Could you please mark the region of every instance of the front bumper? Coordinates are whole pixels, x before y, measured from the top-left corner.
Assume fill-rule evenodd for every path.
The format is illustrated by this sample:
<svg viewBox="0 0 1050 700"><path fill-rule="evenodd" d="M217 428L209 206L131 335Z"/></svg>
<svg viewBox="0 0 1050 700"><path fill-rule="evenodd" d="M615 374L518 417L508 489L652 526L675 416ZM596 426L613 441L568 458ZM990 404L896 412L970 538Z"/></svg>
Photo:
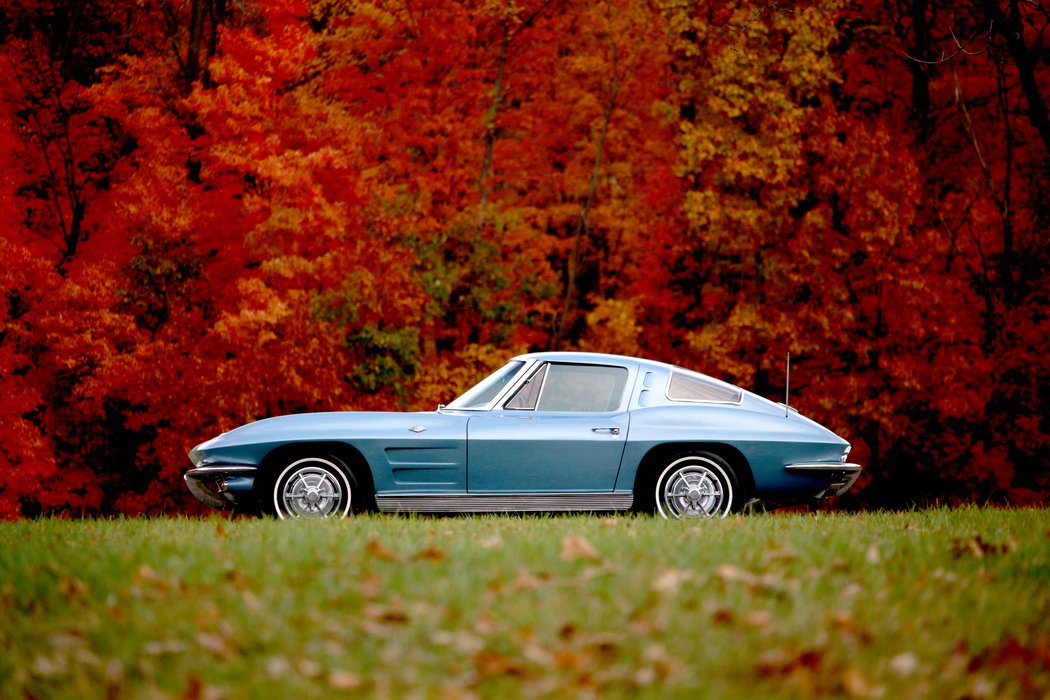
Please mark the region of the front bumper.
<svg viewBox="0 0 1050 700"><path fill-rule="evenodd" d="M184 479L191 493L199 500L210 507L224 509L243 507L251 495L257 467L242 465L214 464L191 469L184 475Z"/></svg>
<svg viewBox="0 0 1050 700"><path fill-rule="evenodd" d="M816 462L812 463L798 463L785 466L785 470L791 473L813 477L826 477L827 481L826 487L815 493L814 498L828 498L846 493L854 485L862 470L861 464L852 463L841 463Z"/></svg>

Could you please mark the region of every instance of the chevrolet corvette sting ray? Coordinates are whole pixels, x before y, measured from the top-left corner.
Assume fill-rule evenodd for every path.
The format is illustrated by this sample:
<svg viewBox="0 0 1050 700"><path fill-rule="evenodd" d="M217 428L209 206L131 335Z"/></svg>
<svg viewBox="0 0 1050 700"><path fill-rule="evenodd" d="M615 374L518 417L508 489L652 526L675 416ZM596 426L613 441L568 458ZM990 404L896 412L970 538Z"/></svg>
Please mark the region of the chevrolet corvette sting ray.
<svg viewBox="0 0 1050 700"><path fill-rule="evenodd" d="M341 518L360 511L443 513L639 510L670 518L722 517L751 503L817 499L845 493L857 479L862 466L848 461L850 443L796 411L706 375L654 361L621 356L566 352L519 355L455 400L429 413L332 412L279 416L244 425L198 445L188 454L194 466L184 475L188 487L199 500L212 507L273 514L281 518Z"/></svg>

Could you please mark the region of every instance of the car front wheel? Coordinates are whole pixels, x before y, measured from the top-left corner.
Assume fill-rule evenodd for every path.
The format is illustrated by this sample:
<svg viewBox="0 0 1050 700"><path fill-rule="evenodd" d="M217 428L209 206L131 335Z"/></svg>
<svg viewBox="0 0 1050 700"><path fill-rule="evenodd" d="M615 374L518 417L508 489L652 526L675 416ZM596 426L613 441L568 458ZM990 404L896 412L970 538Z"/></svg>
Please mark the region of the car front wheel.
<svg viewBox="0 0 1050 700"><path fill-rule="evenodd" d="M670 458L656 481L655 498L658 513L665 518L689 518L724 517L732 511L743 495L733 470L724 460L713 454L700 452L693 454L680 454Z"/></svg>
<svg viewBox="0 0 1050 700"><path fill-rule="evenodd" d="M346 517L350 512L352 499L353 481L348 471L331 459L319 457L307 457L293 461L282 469L273 485L273 505L275 514L281 518L321 519Z"/></svg>

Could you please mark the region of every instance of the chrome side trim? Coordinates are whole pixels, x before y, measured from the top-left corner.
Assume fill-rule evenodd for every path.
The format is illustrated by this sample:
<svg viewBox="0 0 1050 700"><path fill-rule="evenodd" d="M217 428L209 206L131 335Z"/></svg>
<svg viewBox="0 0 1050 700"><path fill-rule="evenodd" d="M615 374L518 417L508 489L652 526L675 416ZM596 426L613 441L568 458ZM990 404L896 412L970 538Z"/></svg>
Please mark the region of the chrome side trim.
<svg viewBox="0 0 1050 700"><path fill-rule="evenodd" d="M257 471L258 468L254 466L217 464L215 465L204 466L189 470L185 475L185 479L197 479L206 478L212 476L219 476L225 474L242 473L251 473Z"/></svg>
<svg viewBox="0 0 1050 700"><path fill-rule="evenodd" d="M789 471L814 472L860 472L862 468L861 464L853 463L823 462L815 462L813 463L798 463L786 465L784 468Z"/></svg>
<svg viewBox="0 0 1050 700"><path fill-rule="evenodd" d="M604 493L543 494L539 493L521 494L453 494L446 495L424 494L381 494L376 496L377 507L383 512L465 513L492 513L625 510L633 505L633 493Z"/></svg>

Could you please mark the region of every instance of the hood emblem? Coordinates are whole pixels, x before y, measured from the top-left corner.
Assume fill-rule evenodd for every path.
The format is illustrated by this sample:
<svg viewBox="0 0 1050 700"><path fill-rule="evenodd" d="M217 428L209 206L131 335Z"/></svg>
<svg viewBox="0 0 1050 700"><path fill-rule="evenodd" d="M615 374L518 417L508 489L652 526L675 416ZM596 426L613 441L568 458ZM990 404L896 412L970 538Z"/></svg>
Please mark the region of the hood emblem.
<svg viewBox="0 0 1050 700"><path fill-rule="evenodd" d="M419 433L423 432L427 429L425 427L418 425L414 425L409 428L410 432Z"/></svg>

